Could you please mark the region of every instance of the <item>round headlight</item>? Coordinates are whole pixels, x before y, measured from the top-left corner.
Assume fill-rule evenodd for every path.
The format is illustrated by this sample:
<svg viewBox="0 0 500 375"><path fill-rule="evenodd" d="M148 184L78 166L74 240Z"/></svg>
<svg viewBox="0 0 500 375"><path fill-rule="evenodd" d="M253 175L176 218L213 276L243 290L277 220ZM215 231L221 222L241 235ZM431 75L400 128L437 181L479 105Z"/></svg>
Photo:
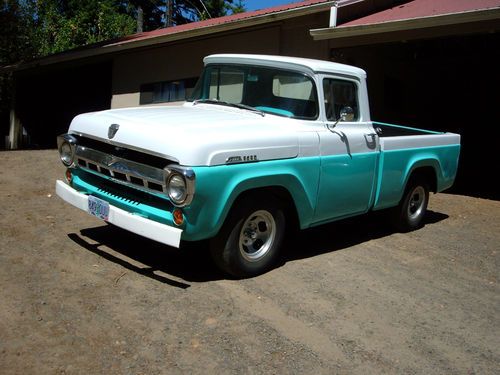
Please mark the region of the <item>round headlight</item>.
<svg viewBox="0 0 500 375"><path fill-rule="evenodd" d="M73 151L71 145L67 142L63 142L60 147L60 156L61 160L64 165L69 166L73 163Z"/></svg>
<svg viewBox="0 0 500 375"><path fill-rule="evenodd" d="M184 202L187 196L187 189L185 180L182 175L176 173L171 175L168 180L167 184L168 194L173 203L180 204Z"/></svg>

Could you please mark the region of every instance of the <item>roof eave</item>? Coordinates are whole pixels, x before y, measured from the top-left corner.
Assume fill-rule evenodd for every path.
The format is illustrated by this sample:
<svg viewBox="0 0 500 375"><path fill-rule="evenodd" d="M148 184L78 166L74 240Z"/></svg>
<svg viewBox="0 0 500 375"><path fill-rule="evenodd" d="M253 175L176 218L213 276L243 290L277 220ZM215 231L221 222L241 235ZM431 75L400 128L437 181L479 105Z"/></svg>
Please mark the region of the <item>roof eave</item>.
<svg viewBox="0 0 500 375"><path fill-rule="evenodd" d="M431 16L382 22L378 23L350 26L340 26L332 28L311 29L310 34L314 40L339 39L384 33L388 33L409 30L422 29L443 26L495 20L500 19L500 8L487 9Z"/></svg>

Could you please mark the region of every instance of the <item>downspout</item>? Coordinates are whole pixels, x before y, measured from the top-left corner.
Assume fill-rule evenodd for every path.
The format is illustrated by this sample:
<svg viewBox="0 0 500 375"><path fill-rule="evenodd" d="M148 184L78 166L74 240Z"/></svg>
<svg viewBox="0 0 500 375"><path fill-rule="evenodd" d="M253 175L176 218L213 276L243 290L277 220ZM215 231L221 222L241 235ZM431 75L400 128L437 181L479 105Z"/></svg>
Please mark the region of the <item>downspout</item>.
<svg viewBox="0 0 500 375"><path fill-rule="evenodd" d="M338 3L336 2L334 2L332 7L330 8L330 12L329 27L332 28L336 27L337 23L337 19Z"/></svg>
<svg viewBox="0 0 500 375"><path fill-rule="evenodd" d="M339 1L334 1L332 6L330 9L330 13L329 26L330 28L334 28L337 26L338 8L343 7L354 4L364 1L365 0L337 0Z"/></svg>

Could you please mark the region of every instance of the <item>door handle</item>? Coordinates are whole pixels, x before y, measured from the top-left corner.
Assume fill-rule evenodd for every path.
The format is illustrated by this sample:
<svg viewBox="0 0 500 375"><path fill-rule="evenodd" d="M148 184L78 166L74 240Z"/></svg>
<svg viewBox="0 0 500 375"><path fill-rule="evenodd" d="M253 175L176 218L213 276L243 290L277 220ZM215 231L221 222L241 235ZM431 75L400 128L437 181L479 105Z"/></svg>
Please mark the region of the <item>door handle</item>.
<svg viewBox="0 0 500 375"><path fill-rule="evenodd" d="M376 148L377 142L377 134L375 133L367 133L369 134L364 134L365 139L368 147L371 149L372 149Z"/></svg>

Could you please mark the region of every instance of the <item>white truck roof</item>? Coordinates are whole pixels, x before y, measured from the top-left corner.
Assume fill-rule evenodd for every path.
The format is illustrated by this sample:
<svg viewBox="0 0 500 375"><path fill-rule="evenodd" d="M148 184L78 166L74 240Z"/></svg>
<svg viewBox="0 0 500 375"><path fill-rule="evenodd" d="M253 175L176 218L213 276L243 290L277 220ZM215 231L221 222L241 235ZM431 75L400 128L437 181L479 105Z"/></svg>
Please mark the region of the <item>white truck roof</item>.
<svg viewBox="0 0 500 375"><path fill-rule="evenodd" d="M204 65L221 63L220 64L236 63L255 65L259 65L272 66L284 68L292 68L308 72L312 72L316 73L320 72L342 74L363 78L366 78L366 72L362 69L352 66L328 61L312 59L271 55L241 54L215 54L204 57Z"/></svg>

